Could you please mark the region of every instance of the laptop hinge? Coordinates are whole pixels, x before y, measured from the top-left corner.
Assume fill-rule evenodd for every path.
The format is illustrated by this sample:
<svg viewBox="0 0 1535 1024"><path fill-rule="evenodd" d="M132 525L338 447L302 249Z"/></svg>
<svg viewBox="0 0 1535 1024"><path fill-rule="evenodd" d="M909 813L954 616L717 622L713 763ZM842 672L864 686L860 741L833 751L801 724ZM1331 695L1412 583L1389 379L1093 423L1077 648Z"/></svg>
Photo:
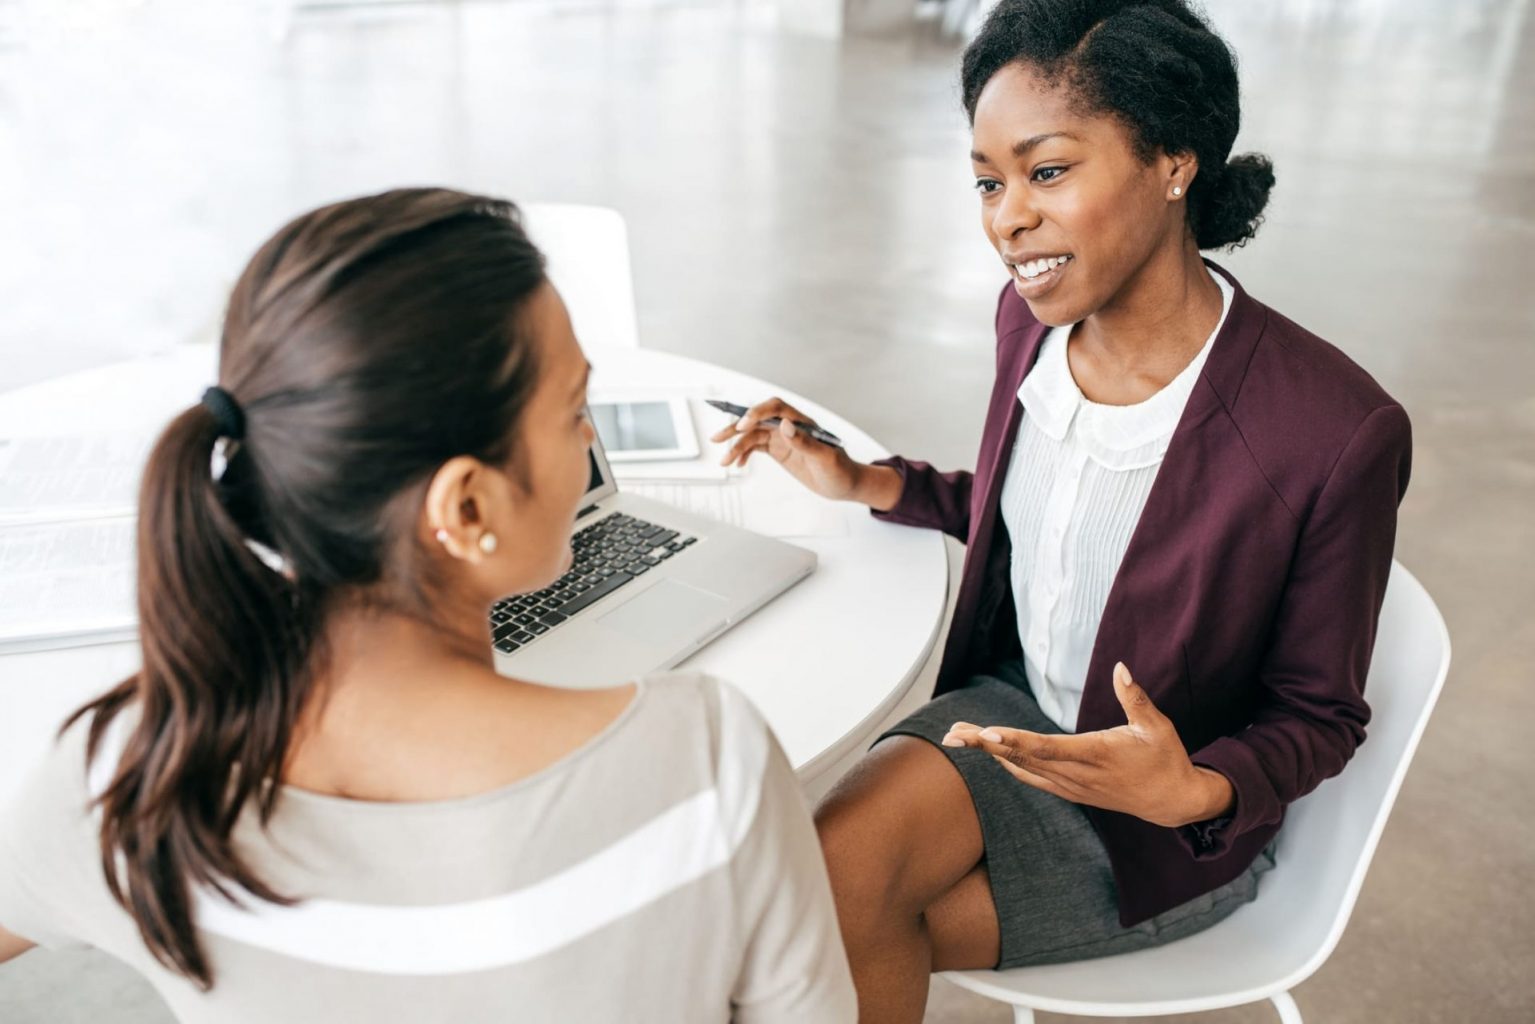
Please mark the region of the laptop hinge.
<svg viewBox="0 0 1535 1024"><path fill-rule="evenodd" d="M578 512L576 519L583 518L592 512L597 511L599 506L594 504Z"/></svg>

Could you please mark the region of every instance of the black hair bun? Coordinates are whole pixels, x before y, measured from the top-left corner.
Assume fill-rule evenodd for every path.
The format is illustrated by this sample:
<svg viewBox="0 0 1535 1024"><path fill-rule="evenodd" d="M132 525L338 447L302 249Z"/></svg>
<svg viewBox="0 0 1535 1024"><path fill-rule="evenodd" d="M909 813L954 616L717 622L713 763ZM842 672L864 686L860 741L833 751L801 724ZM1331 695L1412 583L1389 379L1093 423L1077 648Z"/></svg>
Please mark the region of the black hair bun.
<svg viewBox="0 0 1535 1024"><path fill-rule="evenodd" d="M1261 222L1275 179L1272 162L1262 154L1250 153L1234 157L1210 180L1199 183L1206 173L1202 168L1191 191L1191 221L1199 249L1238 248L1254 236Z"/></svg>

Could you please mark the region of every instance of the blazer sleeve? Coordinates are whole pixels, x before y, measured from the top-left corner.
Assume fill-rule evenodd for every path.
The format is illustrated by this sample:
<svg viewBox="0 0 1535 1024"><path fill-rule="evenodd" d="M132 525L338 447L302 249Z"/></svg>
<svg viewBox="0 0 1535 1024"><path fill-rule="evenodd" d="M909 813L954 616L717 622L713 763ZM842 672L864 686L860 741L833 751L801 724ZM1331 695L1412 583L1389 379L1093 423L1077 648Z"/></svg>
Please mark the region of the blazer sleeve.
<svg viewBox="0 0 1535 1024"><path fill-rule="evenodd" d="M896 505L887 512L872 510L875 518L906 525L938 529L962 541L967 541L970 523L973 474L967 471L939 472L927 463L910 461L897 455L873 463L895 468L901 475L903 483L901 495Z"/></svg>
<svg viewBox="0 0 1535 1024"><path fill-rule="evenodd" d="M1271 642L1260 667L1261 698L1254 721L1242 732L1219 739L1190 755L1193 763L1219 772L1232 783L1236 796L1235 810L1222 818L1176 830L1196 860L1213 860L1229 852L1237 836L1282 821L1284 807L1340 772L1364 737L1370 713L1363 691L1393 557L1398 507L1407 487L1411 464L1411 426L1400 404L1378 407L1365 417L1336 462L1302 530L1278 610Z"/></svg>

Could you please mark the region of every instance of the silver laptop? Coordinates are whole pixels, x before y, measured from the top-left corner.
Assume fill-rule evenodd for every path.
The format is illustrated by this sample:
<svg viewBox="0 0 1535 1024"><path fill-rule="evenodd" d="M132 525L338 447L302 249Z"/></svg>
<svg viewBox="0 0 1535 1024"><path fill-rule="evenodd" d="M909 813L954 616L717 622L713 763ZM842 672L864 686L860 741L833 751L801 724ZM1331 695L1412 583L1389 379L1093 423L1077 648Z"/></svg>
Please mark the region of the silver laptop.
<svg viewBox="0 0 1535 1024"><path fill-rule="evenodd" d="M508 676L561 685L610 685L675 665L811 573L818 562L815 552L619 491L599 439L590 448L590 485L577 520L573 541L574 565L557 581L539 592L502 599L490 612L497 671Z"/></svg>

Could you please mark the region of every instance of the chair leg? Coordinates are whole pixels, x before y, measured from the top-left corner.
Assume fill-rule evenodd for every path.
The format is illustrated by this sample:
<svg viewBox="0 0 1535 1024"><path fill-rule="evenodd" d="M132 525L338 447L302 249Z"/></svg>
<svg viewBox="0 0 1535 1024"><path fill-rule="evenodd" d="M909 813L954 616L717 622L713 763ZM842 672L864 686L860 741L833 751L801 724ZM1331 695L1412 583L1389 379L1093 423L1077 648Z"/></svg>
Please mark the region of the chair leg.
<svg viewBox="0 0 1535 1024"><path fill-rule="evenodd" d="M1035 1020L1033 1009L1025 1006L1013 1005L1014 1017L1014 1024L1034 1024Z"/></svg>
<svg viewBox="0 0 1535 1024"><path fill-rule="evenodd" d="M1303 1024L1301 1015L1295 1001L1288 991L1273 994L1270 999L1278 1013L1281 1024Z"/></svg>

